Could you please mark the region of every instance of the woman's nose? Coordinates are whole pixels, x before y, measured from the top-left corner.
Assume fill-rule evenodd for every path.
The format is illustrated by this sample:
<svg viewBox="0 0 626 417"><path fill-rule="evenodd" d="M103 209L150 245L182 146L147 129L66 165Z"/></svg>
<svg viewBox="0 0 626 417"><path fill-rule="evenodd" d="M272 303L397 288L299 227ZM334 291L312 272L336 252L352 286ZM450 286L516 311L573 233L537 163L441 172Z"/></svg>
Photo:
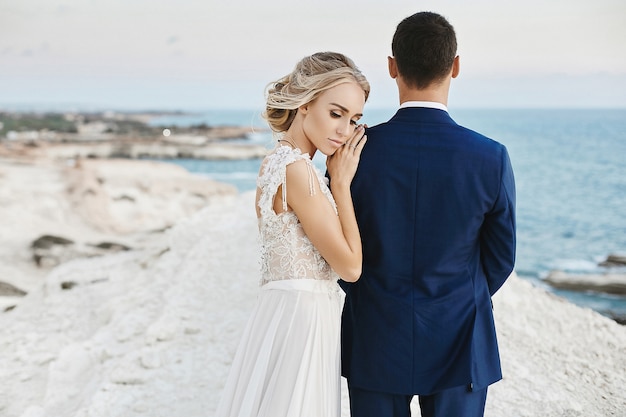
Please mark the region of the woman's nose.
<svg viewBox="0 0 626 417"><path fill-rule="evenodd" d="M338 126L337 133L342 135L344 136L348 136L350 133L351 121L347 121L346 123L342 123Z"/></svg>

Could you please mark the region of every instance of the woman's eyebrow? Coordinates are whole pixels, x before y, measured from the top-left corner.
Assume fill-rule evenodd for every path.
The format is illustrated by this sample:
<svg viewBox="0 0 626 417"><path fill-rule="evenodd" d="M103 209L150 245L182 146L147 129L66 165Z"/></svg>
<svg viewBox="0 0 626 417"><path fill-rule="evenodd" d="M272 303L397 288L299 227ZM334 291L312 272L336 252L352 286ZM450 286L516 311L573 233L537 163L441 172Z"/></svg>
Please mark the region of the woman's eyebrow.
<svg viewBox="0 0 626 417"><path fill-rule="evenodd" d="M330 103L330 104L338 107L343 111L346 113L349 113L349 110L345 107L339 104L335 103ZM356 116L362 117L363 115L362 113L358 113L358 114L353 115Z"/></svg>

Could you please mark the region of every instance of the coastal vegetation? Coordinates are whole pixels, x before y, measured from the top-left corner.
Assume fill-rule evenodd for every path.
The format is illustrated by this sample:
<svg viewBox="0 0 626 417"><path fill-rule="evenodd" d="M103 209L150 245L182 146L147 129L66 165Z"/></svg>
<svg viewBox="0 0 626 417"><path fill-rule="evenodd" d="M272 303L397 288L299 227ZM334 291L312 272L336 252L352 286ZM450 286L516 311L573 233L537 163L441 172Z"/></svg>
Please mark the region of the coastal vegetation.
<svg viewBox="0 0 626 417"><path fill-rule="evenodd" d="M27 131L35 131L46 130L67 133L77 133L78 131L75 122L70 120L62 114L56 113L12 113L0 112L0 137L6 136L6 133L12 131L22 132Z"/></svg>
<svg viewBox="0 0 626 417"><path fill-rule="evenodd" d="M140 113L110 112L76 113L72 112L60 113L51 112L37 113L33 112L21 113L0 112L0 138L12 136L8 132L39 132L43 131L60 133L87 134L92 134L96 133L105 134L130 135L143 137L162 134L163 127L152 126L149 123L150 119L161 115L161 113ZM198 128L194 126L177 130L187 133L192 132L200 133L213 128L205 125Z"/></svg>

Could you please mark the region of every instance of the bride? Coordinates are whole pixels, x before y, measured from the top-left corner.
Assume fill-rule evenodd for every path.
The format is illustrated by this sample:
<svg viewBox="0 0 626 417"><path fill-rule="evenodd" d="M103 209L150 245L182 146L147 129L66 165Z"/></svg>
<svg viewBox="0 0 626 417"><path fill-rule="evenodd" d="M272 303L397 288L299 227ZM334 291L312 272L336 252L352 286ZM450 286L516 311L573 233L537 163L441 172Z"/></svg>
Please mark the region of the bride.
<svg viewBox="0 0 626 417"><path fill-rule="evenodd" d="M292 73L271 84L268 89L265 118L279 139L275 149L263 160L257 182L256 209L261 240L261 286L257 302L238 348L215 416L260 417L338 417L340 413L340 322L343 297L336 280L357 281L361 273L362 249L350 193L350 186L366 139L363 126L358 124L369 93L369 83L350 59L340 53L324 52L305 57L298 63ZM327 155L327 168L331 181L330 185L311 160L317 150Z"/></svg>

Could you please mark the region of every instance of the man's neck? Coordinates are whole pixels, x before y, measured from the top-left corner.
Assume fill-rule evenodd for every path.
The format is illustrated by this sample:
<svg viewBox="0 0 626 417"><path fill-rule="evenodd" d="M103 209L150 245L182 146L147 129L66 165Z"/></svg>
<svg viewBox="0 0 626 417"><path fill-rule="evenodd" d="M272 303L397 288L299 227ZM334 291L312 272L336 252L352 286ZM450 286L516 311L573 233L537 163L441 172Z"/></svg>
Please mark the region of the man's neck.
<svg viewBox="0 0 626 417"><path fill-rule="evenodd" d="M450 84L449 79L442 83L434 84L424 89L418 89L406 86L402 81L398 80L398 88L400 104L409 101L424 101L441 103L447 106L448 102L448 96Z"/></svg>

